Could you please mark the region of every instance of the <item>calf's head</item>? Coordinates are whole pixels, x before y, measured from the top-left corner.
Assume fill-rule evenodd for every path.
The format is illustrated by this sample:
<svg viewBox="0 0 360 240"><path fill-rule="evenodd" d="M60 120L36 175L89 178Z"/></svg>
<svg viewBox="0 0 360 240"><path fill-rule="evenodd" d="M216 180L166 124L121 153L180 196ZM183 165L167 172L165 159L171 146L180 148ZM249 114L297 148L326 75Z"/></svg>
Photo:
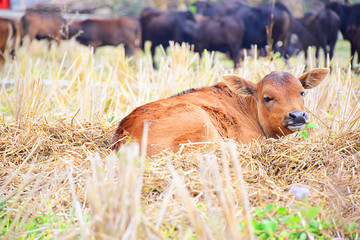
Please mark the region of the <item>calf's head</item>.
<svg viewBox="0 0 360 240"><path fill-rule="evenodd" d="M254 83L247 81L239 76L231 75L227 75L223 77L224 81L231 90L236 93L243 96L252 96L256 103L256 109L259 123L264 132L267 137L276 137L289 134L303 129L308 121L308 117L304 110L304 98L305 96L304 89L310 89L317 86L329 73L329 69L315 69L297 78L287 72L273 72L265 76L261 81Z"/></svg>

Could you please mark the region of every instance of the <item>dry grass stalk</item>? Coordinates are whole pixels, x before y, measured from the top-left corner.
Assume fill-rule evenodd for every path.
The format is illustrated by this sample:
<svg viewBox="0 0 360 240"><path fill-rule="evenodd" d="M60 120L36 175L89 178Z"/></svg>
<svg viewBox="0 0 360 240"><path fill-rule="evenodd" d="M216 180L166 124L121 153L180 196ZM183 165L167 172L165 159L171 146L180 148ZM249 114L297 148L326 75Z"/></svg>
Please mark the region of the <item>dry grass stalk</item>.
<svg viewBox="0 0 360 240"><path fill-rule="evenodd" d="M126 148L124 153L119 153L119 159L114 154L108 155L106 166L102 166L101 160L99 157L92 159L92 166L93 176L87 185L89 201L89 205L92 217L91 222L92 234L95 238L118 239L137 239L138 228L141 222L141 206L142 172L138 172L137 162L139 158L139 149L138 145L133 145L132 147Z"/></svg>
<svg viewBox="0 0 360 240"><path fill-rule="evenodd" d="M174 168L170 162L168 166L169 171L173 179L173 183L177 190L176 192L181 201L185 208L192 226L200 239L215 239L210 230L204 222L200 215L196 209L192 202L192 199L184 186L184 184L180 177L176 172Z"/></svg>
<svg viewBox="0 0 360 240"><path fill-rule="evenodd" d="M233 142L230 142L229 147L230 154L232 159L232 163L235 169L237 178L241 188L242 198L241 198L243 202L242 204L244 209L245 214L242 215L244 215L245 225L248 231L247 234L247 239L254 239L254 235L253 228L251 224L251 216L250 212L251 210L248 197L248 191L243 176L243 172L240 165L239 164L239 160L236 155L236 148Z"/></svg>

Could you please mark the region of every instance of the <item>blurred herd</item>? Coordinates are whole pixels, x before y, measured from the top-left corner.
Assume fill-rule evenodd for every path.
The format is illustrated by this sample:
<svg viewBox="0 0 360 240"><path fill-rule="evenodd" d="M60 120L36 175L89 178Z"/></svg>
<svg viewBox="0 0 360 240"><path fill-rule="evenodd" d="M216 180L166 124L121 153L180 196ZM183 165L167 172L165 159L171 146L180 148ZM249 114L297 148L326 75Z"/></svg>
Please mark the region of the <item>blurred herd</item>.
<svg viewBox="0 0 360 240"><path fill-rule="evenodd" d="M329 60L333 59L335 46L340 32L344 39L350 42L351 50L351 64L352 68L359 67L360 59L360 4L347 4L335 1L327 1L323 8L313 11L306 12L302 17L295 17L286 5L286 0L284 3L271 1L267 4L255 6L251 6L246 0L226 0L217 2L207 1L197 1L188 6L189 10L162 10L154 8L145 8L141 11L140 16L134 17L123 16L114 18L89 18L85 19L65 17L60 8L50 5L36 5L26 9L25 14L19 19L14 20L0 17L0 65L4 65L7 54L14 59L16 49L23 45L24 36L28 35L28 40L26 46L29 50L32 40L48 39L50 48L52 40L60 45L61 41L73 38L81 44L92 47L94 53L98 47L109 45L113 47L123 43L127 57L133 55L138 56L140 50L144 50L146 41L151 42L151 52L154 68L157 68L154 58L156 47L161 45L165 50L169 45L169 41L180 43L184 42L193 45L193 49L201 55L206 50L224 52L234 63L234 68L239 67L240 61L249 49L253 46L257 46L259 56L265 56L273 52L277 52L286 59L303 51L306 60L308 47L312 46L316 48L315 56L319 65L319 49L323 49L325 56L325 66L329 66ZM358 54L357 66L352 63L356 53ZM9 54L5 53L8 48Z"/></svg>

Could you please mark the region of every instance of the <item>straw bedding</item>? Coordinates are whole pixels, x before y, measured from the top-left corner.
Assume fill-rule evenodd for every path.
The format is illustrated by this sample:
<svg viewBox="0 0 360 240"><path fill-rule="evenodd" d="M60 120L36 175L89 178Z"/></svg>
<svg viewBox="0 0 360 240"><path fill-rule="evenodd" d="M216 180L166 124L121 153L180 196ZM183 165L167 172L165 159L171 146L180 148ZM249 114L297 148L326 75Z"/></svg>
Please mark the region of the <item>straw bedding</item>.
<svg viewBox="0 0 360 240"><path fill-rule="evenodd" d="M360 173L360 130L337 136L333 136L331 140L327 137L306 141L300 138L287 137L280 139L268 139L252 146L238 145L237 154L242 166L249 193L249 199L252 206L264 206L271 203L275 203L279 205L288 205L295 198L289 191L293 185L304 185L308 187L311 193L308 203L316 205L324 205L325 212L335 211L332 213L339 219L346 219L360 223L359 211L360 207ZM193 153L186 156L179 156L173 157L173 162L180 175L184 176L186 186L194 196L204 191L204 186L199 178L198 166L199 156ZM151 162L145 177L145 186L156 191L163 190L170 181L171 177L164 172L166 168L166 158L159 158L158 161ZM200 150L204 152L211 152L218 156L218 165L222 165L222 151L215 146ZM242 196L240 189L234 184L238 197ZM235 172L231 171L233 176Z"/></svg>
<svg viewBox="0 0 360 240"><path fill-rule="evenodd" d="M296 201L289 191L290 187L296 185L306 185L310 191L309 204L324 205L325 212L333 210L331 215L346 222L356 221L359 225L360 193L360 129L334 136L322 136L309 140L293 135L278 139L269 139L249 145L237 145L236 155L241 164L248 191L251 206L264 206L270 203L288 205ZM63 170L71 167L76 187L77 198L86 206L86 182L91 170L89 160L96 155L104 159L112 152L108 149L114 128L98 123L82 123L75 121L63 120L52 123L42 120L36 122L30 121L19 124L9 123L0 123L0 154L2 158L0 172L1 185L5 195L9 195L16 189L21 189L26 192L27 187L22 185L32 177L40 178L28 184L37 184L37 191L33 196L32 202L40 202L44 199L51 199L51 207L58 211L70 210L72 203L71 190L66 182ZM151 212L159 208L172 180L172 176L169 172L168 162L171 161L178 174L184 179L185 185L191 196L196 198L200 202L206 200L206 194L214 194L216 186L210 180L206 163L212 157L218 164L220 174L226 174L226 154L224 144L211 143L200 149L194 147L194 151L186 154L172 153L163 153L153 158L146 159L143 178L142 199L146 206L143 215L153 221ZM173 222L187 221L179 208L170 205L164 219ZM237 183L232 163L228 163L232 187L237 200L242 198L241 188ZM47 196L42 189L51 186L57 186ZM13 175L18 170L20 174Z"/></svg>

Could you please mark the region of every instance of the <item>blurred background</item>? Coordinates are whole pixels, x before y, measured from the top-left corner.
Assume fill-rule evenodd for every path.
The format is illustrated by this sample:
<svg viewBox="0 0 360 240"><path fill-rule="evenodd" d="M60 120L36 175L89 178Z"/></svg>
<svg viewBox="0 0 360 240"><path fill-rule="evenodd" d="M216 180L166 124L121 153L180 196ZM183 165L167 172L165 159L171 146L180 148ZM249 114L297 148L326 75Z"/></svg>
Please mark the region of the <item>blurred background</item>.
<svg viewBox="0 0 360 240"><path fill-rule="evenodd" d="M0 0L0 8L7 8L13 10L24 10L28 7L38 4L46 4L50 3L60 7L64 13L72 13L91 14L102 15L110 17L115 16L138 16L143 8L148 7L154 7L165 10L170 9L176 9L183 10L188 8L195 0ZM327 0L283 0L282 2L292 11L295 16L301 16L305 11L321 9ZM248 0L249 5L254 6L271 2L274 0ZM360 0L342 0L343 3L359 3Z"/></svg>

